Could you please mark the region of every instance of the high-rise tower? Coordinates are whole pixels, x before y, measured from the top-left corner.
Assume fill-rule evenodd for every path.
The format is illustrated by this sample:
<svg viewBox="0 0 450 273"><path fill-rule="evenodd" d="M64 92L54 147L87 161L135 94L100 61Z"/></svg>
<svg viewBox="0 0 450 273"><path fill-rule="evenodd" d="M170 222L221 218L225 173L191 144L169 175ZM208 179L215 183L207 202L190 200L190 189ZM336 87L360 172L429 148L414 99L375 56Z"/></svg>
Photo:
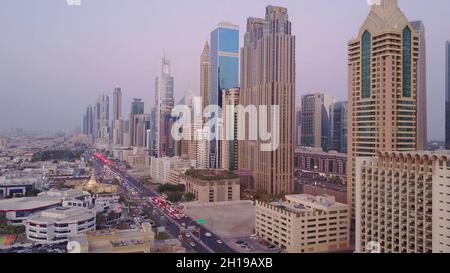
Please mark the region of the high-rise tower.
<svg viewBox="0 0 450 273"><path fill-rule="evenodd" d="M239 87L239 26L223 22L218 24L211 33L211 63L210 86L210 94L209 104L222 107L222 90ZM221 168L221 142L219 137L221 130L221 117L219 112L216 122L212 122L211 126L210 163L210 167L215 168ZM212 113L210 117L214 118L215 117Z"/></svg>
<svg viewBox="0 0 450 273"><path fill-rule="evenodd" d="M381 0L379 5L373 5L367 18L360 29L357 37L348 43L348 107L349 111L348 116L348 202L351 207L352 217L354 217L355 190L355 157L375 156L378 151L409 151L417 149L418 131L418 100L420 79L421 34L417 32L399 8L396 0Z"/></svg>
<svg viewBox="0 0 450 273"><path fill-rule="evenodd" d="M210 97L210 84L211 64L210 49L209 44L210 43L206 42L202 53L200 63L201 61L200 70L200 96L202 97L203 103L202 107L203 105L202 111L209 105Z"/></svg>
<svg viewBox="0 0 450 273"><path fill-rule="evenodd" d="M263 141L259 138L255 140L248 139L239 141L238 157L239 171L243 173L250 173L256 189L264 191L272 195L288 194L293 191L294 126L295 120L295 38L292 34L291 23L288 18L287 8L267 5L265 18L248 18L244 46L241 50L241 85L240 100L243 107L254 105L258 108L267 105L269 109L273 105L279 106L279 145L275 151L262 151ZM249 128L248 124L240 125Z"/></svg>

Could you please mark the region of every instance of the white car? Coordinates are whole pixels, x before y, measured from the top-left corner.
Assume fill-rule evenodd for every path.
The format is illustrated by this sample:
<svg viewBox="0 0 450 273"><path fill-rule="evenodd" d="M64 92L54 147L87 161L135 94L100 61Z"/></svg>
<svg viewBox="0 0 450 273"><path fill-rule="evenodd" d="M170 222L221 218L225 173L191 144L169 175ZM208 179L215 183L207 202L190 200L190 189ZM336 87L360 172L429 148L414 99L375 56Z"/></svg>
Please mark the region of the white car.
<svg viewBox="0 0 450 273"><path fill-rule="evenodd" d="M211 237L212 235L212 234L208 232L206 233L205 234L206 237Z"/></svg>
<svg viewBox="0 0 450 273"><path fill-rule="evenodd" d="M186 233L186 237L189 238L192 236L188 233Z"/></svg>
<svg viewBox="0 0 450 273"><path fill-rule="evenodd" d="M220 240L215 241L218 243L216 244L222 244L224 243Z"/></svg>
<svg viewBox="0 0 450 273"><path fill-rule="evenodd" d="M192 242L189 244L193 247L197 246L196 245L194 242Z"/></svg>

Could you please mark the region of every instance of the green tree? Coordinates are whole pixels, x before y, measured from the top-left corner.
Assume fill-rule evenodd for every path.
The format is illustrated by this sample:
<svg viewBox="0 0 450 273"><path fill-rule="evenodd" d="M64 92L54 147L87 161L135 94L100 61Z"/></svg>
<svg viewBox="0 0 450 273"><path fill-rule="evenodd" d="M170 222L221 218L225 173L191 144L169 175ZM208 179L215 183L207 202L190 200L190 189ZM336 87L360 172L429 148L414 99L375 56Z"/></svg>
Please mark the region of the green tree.
<svg viewBox="0 0 450 273"><path fill-rule="evenodd" d="M190 202L194 200L195 200L195 195L193 193L189 192L184 195L184 199L188 202Z"/></svg>
<svg viewBox="0 0 450 273"><path fill-rule="evenodd" d="M6 215L4 213L0 213L0 229L3 229L8 226L7 219L6 220Z"/></svg>
<svg viewBox="0 0 450 273"><path fill-rule="evenodd" d="M178 192L169 192L167 195L167 200L173 203L178 202L182 199L182 193Z"/></svg>

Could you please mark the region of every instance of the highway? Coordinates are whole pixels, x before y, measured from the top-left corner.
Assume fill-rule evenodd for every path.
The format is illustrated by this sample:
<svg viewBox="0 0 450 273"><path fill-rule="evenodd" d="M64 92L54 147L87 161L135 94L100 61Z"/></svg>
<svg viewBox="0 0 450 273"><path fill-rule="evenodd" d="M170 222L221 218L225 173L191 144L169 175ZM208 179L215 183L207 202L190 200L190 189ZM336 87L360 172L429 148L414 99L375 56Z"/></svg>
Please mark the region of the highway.
<svg viewBox="0 0 450 273"><path fill-rule="evenodd" d="M189 232L193 235L189 238L183 237L182 242L184 247L191 249L198 253L236 253L235 251L224 243L220 244L216 242L222 238L213 233L203 226L196 223L196 221L188 217L183 218L179 220L171 218L161 210L150 203L148 198L161 196L156 190L146 187L139 181L125 172L120 170L113 164L109 164L104 162L99 158L91 154L92 158L95 162L94 167L104 168L105 165L112 173L121 178L122 181L134 187L141 196L146 198L147 206L145 209L150 214L157 216L153 213L156 211L158 216L164 216L165 221L162 223L168 233L173 237L178 238L183 224L187 227L191 226L195 226L195 231ZM196 243L194 247L189 244L192 242ZM208 233L212 235L209 237L205 236Z"/></svg>

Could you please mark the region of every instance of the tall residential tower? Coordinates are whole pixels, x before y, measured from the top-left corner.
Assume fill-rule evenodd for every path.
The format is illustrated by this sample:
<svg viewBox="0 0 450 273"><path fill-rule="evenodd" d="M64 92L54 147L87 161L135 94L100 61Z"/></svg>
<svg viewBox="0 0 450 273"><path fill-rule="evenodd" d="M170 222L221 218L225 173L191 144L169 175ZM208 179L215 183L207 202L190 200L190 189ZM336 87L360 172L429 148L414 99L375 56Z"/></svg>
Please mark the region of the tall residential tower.
<svg viewBox="0 0 450 273"><path fill-rule="evenodd" d="M420 78L421 33L417 32L399 8L396 0L381 0L379 5L373 5L366 20L360 29L358 36L348 42L348 96L349 100L348 145L348 201L354 218L355 191L355 161L357 157L375 156L378 151L415 151L418 146L418 119L417 115Z"/></svg>

